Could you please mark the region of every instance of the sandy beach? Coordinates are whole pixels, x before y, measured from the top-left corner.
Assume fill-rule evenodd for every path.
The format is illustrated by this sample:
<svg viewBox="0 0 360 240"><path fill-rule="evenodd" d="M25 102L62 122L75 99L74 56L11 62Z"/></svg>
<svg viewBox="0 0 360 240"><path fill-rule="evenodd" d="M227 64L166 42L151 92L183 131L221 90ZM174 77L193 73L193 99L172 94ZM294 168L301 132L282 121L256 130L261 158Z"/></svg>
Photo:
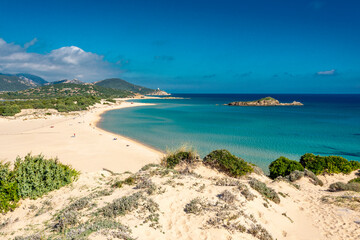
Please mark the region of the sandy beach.
<svg viewBox="0 0 360 240"><path fill-rule="evenodd" d="M54 114L50 116L45 115L37 119L33 116L24 114L13 119L0 118L0 160L5 161L14 161L18 155L22 157L31 152L33 154L42 154L48 157L58 157L61 162L72 165L75 168L83 172L90 172L102 170L104 168L117 172L128 171L136 171L145 164L158 161L162 155L161 152L137 142L119 135L111 133L96 127L97 122L101 119L101 114L107 111L129 107L144 106L145 103L120 102L122 104L112 105L97 104L87 111L72 113L66 115Z"/></svg>
<svg viewBox="0 0 360 240"><path fill-rule="evenodd" d="M15 236L29 236L33 234L52 234L48 227L53 227L54 216L65 209L75 201L88 201L87 209L79 212L79 219L88 219L92 214L113 201L139 193L143 194L143 206L155 202L156 214L144 208L117 218L120 222L126 224L132 230L130 235L138 239L225 239L289 239L298 240L321 239L359 239L360 233L358 226L360 219L358 199L360 195L354 192L346 193L342 192L334 193L328 191L329 185L337 181L346 182L356 176L356 171L348 175L319 176L325 186L314 185L307 177L297 181L298 188L286 182L273 181L263 174L255 174L239 179L231 179L222 173L199 164L190 167L191 171L182 169L175 172L160 167L138 170L148 163L158 163L164 153L122 136L102 130L96 126L103 113L110 110L149 105L144 103L121 102L115 105L98 104L87 111L68 114L59 114L54 111L49 116L40 111L27 110L13 118L0 118L0 160L5 161L14 161L17 156L23 156L29 153L42 154L48 157L57 157L63 163L69 164L82 172L78 181L35 200L27 199L19 201L19 207L12 212L0 216L0 239L11 239ZM278 204L270 201L250 187L248 181L252 178L260 180L278 192L282 201ZM191 201L198 198L204 206L201 214L189 214L184 210ZM116 189L111 184L135 175L137 185L126 185ZM109 239L108 231L91 234L89 239ZM220 197L226 190L235 197L230 204ZM222 178L237 182L235 185L218 183ZM242 193L239 186L250 189L247 197ZM272 237L266 236L260 231L267 231ZM151 185L153 193L148 192ZM125 171L136 173L131 175ZM95 209L89 207L96 205Z"/></svg>

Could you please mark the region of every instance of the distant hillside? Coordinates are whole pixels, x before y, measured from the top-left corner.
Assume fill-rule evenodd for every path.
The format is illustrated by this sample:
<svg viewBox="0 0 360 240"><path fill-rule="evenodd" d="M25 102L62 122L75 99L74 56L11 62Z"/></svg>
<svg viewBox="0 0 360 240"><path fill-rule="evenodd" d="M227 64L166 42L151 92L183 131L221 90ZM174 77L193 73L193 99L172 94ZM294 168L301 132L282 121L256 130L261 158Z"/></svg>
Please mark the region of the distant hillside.
<svg viewBox="0 0 360 240"><path fill-rule="evenodd" d="M129 91L116 89L107 88L99 86L93 85L84 85L69 83L61 83L59 84L42 86L40 87L14 92L8 92L0 94L0 98L7 99L37 99L54 98L74 96L98 96L104 98L130 97L134 94Z"/></svg>
<svg viewBox="0 0 360 240"><path fill-rule="evenodd" d="M110 78L112 79L107 79L100 81L94 83L95 85L109 88L125 90L130 91L136 93L144 94L144 95L153 93L156 90L148 88L145 87L132 84L124 80L117 78Z"/></svg>
<svg viewBox="0 0 360 240"><path fill-rule="evenodd" d="M78 84L85 84L85 82L83 82L77 79L67 80L69 79L63 79L65 80L60 80L52 82L49 82L48 85L57 84L67 83Z"/></svg>
<svg viewBox="0 0 360 240"><path fill-rule="evenodd" d="M24 73L20 73L15 75L21 78L26 78L32 81L38 85L41 86L47 84L48 82L42 78L38 76L30 74Z"/></svg>
<svg viewBox="0 0 360 240"><path fill-rule="evenodd" d="M28 74L15 74L17 75L9 74L4 74L0 73L0 91L15 91L24 90L26 89L33 88L44 85L46 83L47 83L45 80L40 77L34 75Z"/></svg>

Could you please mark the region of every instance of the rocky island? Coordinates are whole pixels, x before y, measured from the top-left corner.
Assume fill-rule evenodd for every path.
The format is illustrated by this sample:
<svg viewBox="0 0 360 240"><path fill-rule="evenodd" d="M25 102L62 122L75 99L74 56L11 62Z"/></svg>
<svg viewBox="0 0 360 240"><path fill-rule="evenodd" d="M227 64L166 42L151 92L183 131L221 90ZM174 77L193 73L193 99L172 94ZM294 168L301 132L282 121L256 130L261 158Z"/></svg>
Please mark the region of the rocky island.
<svg viewBox="0 0 360 240"><path fill-rule="evenodd" d="M253 101L242 101L232 102L224 105L235 106L301 106L304 105L300 102L294 101L291 103L281 103L277 100L271 97L266 97L261 99Z"/></svg>

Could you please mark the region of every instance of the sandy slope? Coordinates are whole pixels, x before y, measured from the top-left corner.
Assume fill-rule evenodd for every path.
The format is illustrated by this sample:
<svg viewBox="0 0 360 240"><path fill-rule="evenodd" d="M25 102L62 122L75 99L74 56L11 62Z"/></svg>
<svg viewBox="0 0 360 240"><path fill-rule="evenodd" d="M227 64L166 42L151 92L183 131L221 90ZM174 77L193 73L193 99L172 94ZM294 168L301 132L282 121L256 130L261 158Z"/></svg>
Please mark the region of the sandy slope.
<svg viewBox="0 0 360 240"><path fill-rule="evenodd" d="M48 157L58 157L63 163L70 164L77 169L83 172L96 171L106 168L115 171L135 171L145 164L151 162L155 162L161 157L162 153L153 149L131 140L115 134L104 131L95 127L101 113L108 110L146 105L142 103L137 103L123 102L119 105L110 105L112 106L98 104L90 111L71 114L67 116L56 114L49 116L45 116L48 119L43 119L43 115L39 120L29 116L19 116L15 119L10 119L0 118L0 160L9 161L15 160L16 156L23 156L30 152L37 154L41 153Z"/></svg>
<svg viewBox="0 0 360 240"><path fill-rule="evenodd" d="M325 183L323 187L313 185L307 178L299 179L300 190L285 182L274 182L265 176L253 174L249 177L259 179L278 192L282 192L281 202L277 204L265 199L257 192L249 187L248 178L239 179L239 183L246 185L255 197L254 201L246 199L237 186L220 186L215 182L226 176L201 165L194 167L193 174L182 174L178 172L169 172L161 168L152 168L137 173L139 179L149 178L156 186L156 191L150 195L146 193L147 189L137 189L135 185L112 188L111 184L120 179L125 179L129 174L112 175L107 171L102 171L103 167L115 172L136 171L146 164L159 161L162 153L128 139L104 131L94 127L102 112L111 109L143 105L138 103L133 104L124 102L120 105L99 105L89 111L66 116L54 114L46 119L31 119L28 115L18 116L15 120L0 118L0 160L13 161L17 155L23 156L29 152L35 154L42 153L48 157L58 156L61 162L70 164L83 172L78 181L69 186L53 192L37 200L21 200L20 205L15 211L0 216L0 239L12 239L16 236L40 233L46 236L54 234L52 228L55 223L55 215L78 199L97 193L96 197L92 197L88 206L77 212L80 224L94 218L92 214L116 199L139 192L143 192L144 199L137 209L123 216L111 218L131 228L131 236L138 239L216 239L258 239L248 232L252 226L258 224L268 231L273 239L292 239L296 240L321 239L360 239L360 220L360 201L348 202L339 196L355 196L360 199L360 193L349 192L332 193L327 191L329 184L338 181L346 182L355 177L355 173L348 175L320 176L321 180ZM198 197L203 201L204 209L198 214L185 213L184 208L189 202ZM104 230L90 235L90 239L108 239L115 236L113 232ZM235 196L234 202L228 203L218 197L226 189ZM144 206L149 203L149 198L159 205L153 216ZM334 197L332 203L327 203L322 200L326 196ZM243 232L233 226L244 226ZM103 195L103 190L111 192Z"/></svg>
<svg viewBox="0 0 360 240"><path fill-rule="evenodd" d="M248 231L252 226L258 224L268 231L273 239L292 239L296 240L323 239L360 239L360 230L356 221L360 219L360 212L322 202L322 197L329 195L334 196L343 195L347 193L333 193L326 191L330 183L340 180L344 181L353 178L356 174L320 177L326 184L322 187L313 185L306 177L295 183L300 184L300 190L285 182L273 182L264 175L253 174L249 177L260 180L284 195L279 197L282 201L278 204L266 199L248 185L249 178L233 179L247 186L251 192L256 197L252 200L246 199L240 192L237 186L224 186L217 184L218 180L224 178L231 179L220 173L201 165L192 170L194 174L183 174L176 172L168 172L161 168L152 168L137 173L138 181L133 185L125 185L121 188L112 188L111 184L118 180L128 178L129 174L112 175L108 172L104 171L82 174L79 180L71 186L55 191L40 199L34 200L23 200L20 207L0 218L0 223L9 223L1 226L2 238L7 239L16 236L27 236L37 233L47 236L55 233L52 228L56 222L54 216L76 200L104 190L110 190L112 193L93 198L87 207L77 211L79 222L85 222L93 217L93 213L110 203L115 199L141 192L146 200L135 209L122 216L109 218L128 226L131 230L130 235L136 239L177 239L181 240L190 239L226 240L233 239L270 239L266 238L255 237ZM185 213L184 208L191 200L198 197L206 204L199 214ZM154 213L158 215L157 220L145 221L152 214L144 207L149 199L153 200L159 207ZM146 193L148 188L140 188L135 185L147 178L156 186L156 190L150 194ZM110 231L100 231L90 235L90 239L108 239L116 235ZM235 200L230 203L220 199L218 195L228 190L235 196ZM233 227L236 222L246 228L245 232L240 231ZM212 226L208 221L217 219ZM360 196L356 192L347 194Z"/></svg>

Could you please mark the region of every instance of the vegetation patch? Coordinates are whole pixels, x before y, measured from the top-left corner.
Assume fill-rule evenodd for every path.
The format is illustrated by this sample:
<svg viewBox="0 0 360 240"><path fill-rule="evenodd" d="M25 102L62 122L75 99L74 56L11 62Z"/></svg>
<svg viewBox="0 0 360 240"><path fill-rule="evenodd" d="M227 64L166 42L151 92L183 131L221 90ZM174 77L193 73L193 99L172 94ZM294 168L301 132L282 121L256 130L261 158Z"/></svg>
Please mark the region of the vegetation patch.
<svg viewBox="0 0 360 240"><path fill-rule="evenodd" d="M35 199L53 190L58 189L75 181L80 173L69 166L59 163L57 159L44 159L44 157L40 155L36 156L31 156L29 153L24 159L18 158L16 160L13 169L10 169L10 163L0 163L0 212L6 212L15 208L17 203L20 198L28 198Z"/></svg>
<svg viewBox="0 0 360 240"><path fill-rule="evenodd" d="M268 199L278 204L280 203L280 199L277 193L272 188L266 187L268 186L264 183L256 179L251 179L249 182L250 186L257 191L263 196Z"/></svg>
<svg viewBox="0 0 360 240"><path fill-rule="evenodd" d="M346 159L339 156L322 156L316 155L309 153L307 153L301 157L300 162L303 167L311 171L315 174L317 175L325 173L341 173L348 174L355 170L360 169L360 162L354 161L349 161Z"/></svg>
<svg viewBox="0 0 360 240"><path fill-rule="evenodd" d="M283 177L287 176L291 173L296 170L300 171L304 171L304 167L298 162L293 160L291 160L285 157L281 156L281 157L272 162L269 166L270 176L270 178L274 179L278 177L279 176L283 176Z"/></svg>
<svg viewBox="0 0 360 240"><path fill-rule="evenodd" d="M258 224L254 225L253 224L249 230L248 228L248 233L252 235L260 240L272 240L273 238L267 230L260 225Z"/></svg>
<svg viewBox="0 0 360 240"><path fill-rule="evenodd" d="M200 198L196 198L192 200L187 204L185 206L184 211L189 214L191 214L189 213L197 215L201 214L204 208L204 203Z"/></svg>
<svg viewBox="0 0 360 240"><path fill-rule="evenodd" d="M347 182L349 183L353 183L351 182L360 183L360 177L358 177L353 179L352 179Z"/></svg>
<svg viewBox="0 0 360 240"><path fill-rule="evenodd" d="M236 177L243 176L252 172L253 172L253 169L251 165L240 158L232 154L227 150L222 149L224 150L217 150L213 151L206 156L203 161L205 165L206 165L210 166L231 176Z"/></svg>
<svg viewBox="0 0 360 240"><path fill-rule="evenodd" d="M360 183L356 182L342 183L344 182L338 182L331 184L329 187L329 191L335 192L342 191L351 191L360 192Z"/></svg>
<svg viewBox="0 0 360 240"><path fill-rule="evenodd" d="M232 203L236 200L236 196L229 191L227 190L224 191L220 194L218 195L219 199L220 199L226 202L227 203Z"/></svg>
<svg viewBox="0 0 360 240"><path fill-rule="evenodd" d="M162 165L168 168L173 168L177 165L181 163L184 163L191 164L195 162L199 161L199 157L195 151L191 149L182 148L174 152L168 153L161 161Z"/></svg>
<svg viewBox="0 0 360 240"><path fill-rule="evenodd" d="M345 208L347 208L355 211L359 211L360 209L360 198L359 196L347 195L343 195L341 196L325 196L321 198L321 201L324 203L333 204L340 207Z"/></svg>
<svg viewBox="0 0 360 240"><path fill-rule="evenodd" d="M102 216L107 217L113 218L122 215L124 215L138 208L139 206L140 199L142 198L142 194L138 192L133 194L129 196L125 196L121 198L116 199L111 203L98 210L97 214Z"/></svg>

